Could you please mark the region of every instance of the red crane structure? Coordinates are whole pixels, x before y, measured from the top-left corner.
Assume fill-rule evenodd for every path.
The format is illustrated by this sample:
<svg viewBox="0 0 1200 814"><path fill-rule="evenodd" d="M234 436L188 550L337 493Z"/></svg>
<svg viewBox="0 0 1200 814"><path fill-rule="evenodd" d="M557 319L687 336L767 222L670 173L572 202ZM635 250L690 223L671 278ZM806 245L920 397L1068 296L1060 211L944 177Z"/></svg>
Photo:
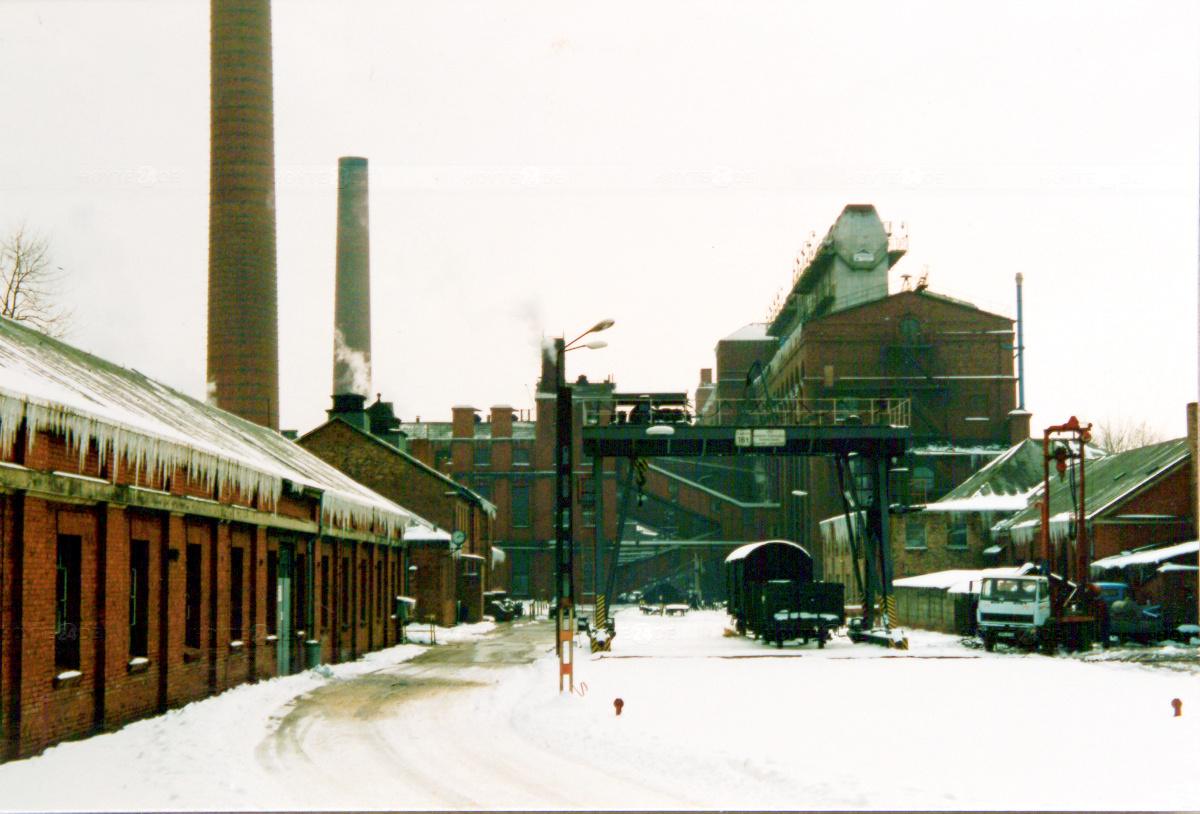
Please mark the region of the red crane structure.
<svg viewBox="0 0 1200 814"><path fill-rule="evenodd" d="M1086 520L1085 459L1086 444L1090 440L1092 424L1082 425L1073 415L1067 423L1046 428L1043 439L1044 488L1041 500L1041 569L1049 577L1050 612L1043 644L1051 652L1060 642L1070 651L1090 649L1098 631L1097 597L1090 589L1089 563L1091 554ZM1072 478L1070 493L1072 504L1067 531L1056 551L1051 536L1050 499L1050 463L1053 459L1059 478Z"/></svg>

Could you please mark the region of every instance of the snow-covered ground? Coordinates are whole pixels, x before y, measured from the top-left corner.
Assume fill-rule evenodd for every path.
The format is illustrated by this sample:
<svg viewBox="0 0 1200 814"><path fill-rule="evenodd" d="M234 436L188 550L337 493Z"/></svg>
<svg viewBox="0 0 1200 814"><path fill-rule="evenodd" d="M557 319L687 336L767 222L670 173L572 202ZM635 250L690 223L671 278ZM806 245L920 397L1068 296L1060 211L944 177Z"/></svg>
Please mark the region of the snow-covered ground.
<svg viewBox="0 0 1200 814"><path fill-rule="evenodd" d="M491 670L461 667L464 684L373 707L372 745L346 742L354 714L341 723L320 714L300 720L298 765L287 766L287 753L263 748L298 703L319 704L327 689L402 675L422 645L396 647L356 662L242 687L103 736L54 747L38 758L0 765L0 808L7 810L170 810L482 808L883 809L1194 809L1200 806L1200 776L1193 767L1200 744L1200 671L1174 671L1110 659L986 653L945 635L910 631L908 652L836 639L825 648L788 646L781 650L724 634L727 618L722 612L693 612L683 617L645 616L630 608L619 612L613 651L595 656L578 649L576 693L559 693L551 629L541 622L547 640L536 661ZM503 635L486 624L436 632L439 642ZM1181 699L1183 715L1175 718L1171 700Z"/></svg>

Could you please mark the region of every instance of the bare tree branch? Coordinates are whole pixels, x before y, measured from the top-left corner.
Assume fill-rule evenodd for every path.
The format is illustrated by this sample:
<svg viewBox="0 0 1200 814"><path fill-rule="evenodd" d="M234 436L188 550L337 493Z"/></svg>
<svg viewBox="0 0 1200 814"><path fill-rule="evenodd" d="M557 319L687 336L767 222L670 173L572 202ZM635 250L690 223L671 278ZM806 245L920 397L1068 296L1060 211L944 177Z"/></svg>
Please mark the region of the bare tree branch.
<svg viewBox="0 0 1200 814"><path fill-rule="evenodd" d="M1108 417L1098 422L1093 432L1093 445L1109 454L1113 454L1150 445L1164 440L1162 433L1151 425L1144 419L1135 419L1122 416L1116 418Z"/></svg>
<svg viewBox="0 0 1200 814"><path fill-rule="evenodd" d="M8 230L0 239L0 315L27 323L36 329L51 336L60 337L67 335L73 327L73 311L61 305L61 286L67 274L62 268L54 265L49 251L49 240L21 222Z"/></svg>

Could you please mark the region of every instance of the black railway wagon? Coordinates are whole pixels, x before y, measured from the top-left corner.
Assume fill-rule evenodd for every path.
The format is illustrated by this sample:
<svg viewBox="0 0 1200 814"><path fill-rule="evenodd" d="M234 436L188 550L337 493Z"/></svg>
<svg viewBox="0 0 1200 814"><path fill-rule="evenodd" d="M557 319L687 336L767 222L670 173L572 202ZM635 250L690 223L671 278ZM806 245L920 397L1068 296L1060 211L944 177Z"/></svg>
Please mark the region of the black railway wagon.
<svg viewBox="0 0 1200 814"><path fill-rule="evenodd" d="M725 559L727 607L739 633L761 634L764 626L761 616L763 591L765 584L776 579L810 583L813 576L812 556L799 544L784 540L767 540L744 545L731 552Z"/></svg>
<svg viewBox="0 0 1200 814"><path fill-rule="evenodd" d="M831 632L844 623L843 586L839 583L817 583L813 581L812 557L802 546L787 540L770 540L748 544L735 549L726 559L727 606L738 632L781 644L784 639L802 638L805 642L814 637L822 647Z"/></svg>

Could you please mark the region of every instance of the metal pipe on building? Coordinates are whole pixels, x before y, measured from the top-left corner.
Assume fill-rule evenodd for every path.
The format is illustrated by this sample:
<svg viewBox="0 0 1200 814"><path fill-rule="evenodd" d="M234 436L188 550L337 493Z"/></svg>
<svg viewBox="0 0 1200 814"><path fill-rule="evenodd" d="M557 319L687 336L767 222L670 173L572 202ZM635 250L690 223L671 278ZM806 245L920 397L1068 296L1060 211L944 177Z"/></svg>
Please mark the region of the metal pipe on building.
<svg viewBox="0 0 1200 814"><path fill-rule="evenodd" d="M1025 382L1023 361L1024 357L1023 330L1023 315L1022 296L1023 274L1018 272L1015 277L1016 284L1017 334L1016 349L1018 370L1017 374L1018 388L1018 410L1025 411L1025 405L1024 386Z"/></svg>

